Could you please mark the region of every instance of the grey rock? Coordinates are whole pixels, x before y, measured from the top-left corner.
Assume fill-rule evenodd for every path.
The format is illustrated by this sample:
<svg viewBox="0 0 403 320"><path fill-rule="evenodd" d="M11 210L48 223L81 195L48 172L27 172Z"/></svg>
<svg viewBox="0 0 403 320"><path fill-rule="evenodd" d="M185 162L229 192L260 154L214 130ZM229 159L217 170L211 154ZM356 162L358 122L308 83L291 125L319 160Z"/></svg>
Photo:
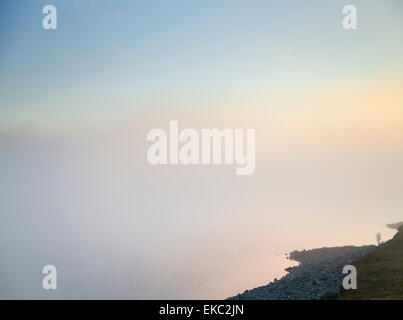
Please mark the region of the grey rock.
<svg viewBox="0 0 403 320"><path fill-rule="evenodd" d="M289 254L290 259L299 262L300 266L284 269L289 273L282 278L263 286L254 289L248 290L236 296L228 298L230 300L298 300L321 299L328 294L335 294L339 293L344 275L342 272L344 266L348 264L352 264L357 258L368 253L376 248L376 246L365 246L361 247L345 246L347 247L323 248L310 250L294 251Z"/></svg>

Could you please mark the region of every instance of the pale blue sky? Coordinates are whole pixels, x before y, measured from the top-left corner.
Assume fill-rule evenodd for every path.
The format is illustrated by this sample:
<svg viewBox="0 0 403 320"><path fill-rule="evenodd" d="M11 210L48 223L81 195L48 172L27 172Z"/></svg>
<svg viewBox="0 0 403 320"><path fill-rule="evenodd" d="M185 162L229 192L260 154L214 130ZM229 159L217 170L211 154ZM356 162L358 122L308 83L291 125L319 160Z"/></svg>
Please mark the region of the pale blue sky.
<svg viewBox="0 0 403 320"><path fill-rule="evenodd" d="M223 95L252 94L256 91L316 85L344 79L364 78L383 73L401 73L403 69L401 59L403 55L402 35L403 25L403 6L400 0L376 1L355 1L359 16L359 29L355 32L344 31L341 26L343 1L242 1L238 0L212 1L93 1L62 0L58 1L10 1L1 4L0 35L1 46L0 55L0 112L2 125L11 126L15 123L35 121L43 115L78 112L83 116L88 115L118 113L149 107L169 108L171 104L198 106L197 98ZM48 31L41 29L42 7L50 2L58 8L58 31ZM200 103L199 107L209 107Z"/></svg>

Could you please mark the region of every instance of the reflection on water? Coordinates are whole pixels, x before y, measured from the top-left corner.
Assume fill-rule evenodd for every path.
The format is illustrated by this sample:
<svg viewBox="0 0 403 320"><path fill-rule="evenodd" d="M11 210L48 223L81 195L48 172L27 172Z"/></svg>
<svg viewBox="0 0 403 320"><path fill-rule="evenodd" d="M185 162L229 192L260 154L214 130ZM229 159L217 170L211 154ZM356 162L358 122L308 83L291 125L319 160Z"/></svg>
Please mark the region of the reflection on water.
<svg viewBox="0 0 403 320"><path fill-rule="evenodd" d="M205 292L200 292L200 296L194 298L203 298L224 299L254 288L266 285L271 282L282 277L287 274L285 268L299 265L299 263L294 261L288 260L284 254L263 254L250 257L243 258L241 263L233 267L224 278L217 282L216 284L209 286L209 290Z"/></svg>

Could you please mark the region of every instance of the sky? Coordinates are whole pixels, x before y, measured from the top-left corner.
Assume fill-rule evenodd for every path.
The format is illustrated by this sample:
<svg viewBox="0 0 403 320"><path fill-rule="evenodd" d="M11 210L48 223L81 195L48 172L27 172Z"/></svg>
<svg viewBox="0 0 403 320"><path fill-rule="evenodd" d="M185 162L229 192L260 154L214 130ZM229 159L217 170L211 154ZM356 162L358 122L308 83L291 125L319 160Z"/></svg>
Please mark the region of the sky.
<svg viewBox="0 0 403 320"><path fill-rule="evenodd" d="M290 263L280 258L288 251L326 246L374 244L377 231L386 239L394 234L384 225L403 220L403 104L403 5L401 1L353 1L358 11L358 30L346 31L342 27L344 1L239 1L116 1L90 0L36 1L1 1L0 8L0 222L0 298L135 298L139 299L176 298L224 298L266 283L284 274L282 269ZM237 177L229 166L153 167L146 162L147 132L154 128L168 129L170 120L178 120L181 128L256 128L256 172L251 177ZM41 287L41 268L53 263L58 269L60 287L56 292L44 292ZM56 5L58 15L57 30L43 30L41 9L48 4Z"/></svg>

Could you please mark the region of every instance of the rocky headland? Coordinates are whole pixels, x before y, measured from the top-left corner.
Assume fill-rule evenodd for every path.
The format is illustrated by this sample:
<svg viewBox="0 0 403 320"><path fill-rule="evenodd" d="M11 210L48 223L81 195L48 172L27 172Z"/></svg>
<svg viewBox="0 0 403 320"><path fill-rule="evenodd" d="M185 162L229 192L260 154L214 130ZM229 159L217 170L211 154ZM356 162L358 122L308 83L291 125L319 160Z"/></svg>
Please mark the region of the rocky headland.
<svg viewBox="0 0 403 320"><path fill-rule="evenodd" d="M360 257L373 251L378 247L374 246L364 246L360 247L350 246L343 247L323 248L310 250L294 251L289 254L289 259L300 263L299 266L287 268L288 274L282 278L266 285L249 290L228 299L231 300L265 300L269 299L282 300L302 300L321 299L337 295L341 290L343 278L346 276L343 272L343 266L351 264Z"/></svg>

